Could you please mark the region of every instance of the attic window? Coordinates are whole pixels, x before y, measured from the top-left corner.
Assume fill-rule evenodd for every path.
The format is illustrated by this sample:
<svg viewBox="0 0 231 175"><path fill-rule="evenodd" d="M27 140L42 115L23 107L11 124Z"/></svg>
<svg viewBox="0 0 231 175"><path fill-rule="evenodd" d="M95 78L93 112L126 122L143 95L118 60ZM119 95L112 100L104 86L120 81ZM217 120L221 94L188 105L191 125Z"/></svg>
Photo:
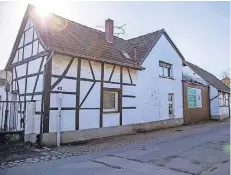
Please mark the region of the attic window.
<svg viewBox="0 0 231 175"><path fill-rule="evenodd" d="M130 59L131 59L131 58L127 52L123 50L121 52L125 58Z"/></svg>

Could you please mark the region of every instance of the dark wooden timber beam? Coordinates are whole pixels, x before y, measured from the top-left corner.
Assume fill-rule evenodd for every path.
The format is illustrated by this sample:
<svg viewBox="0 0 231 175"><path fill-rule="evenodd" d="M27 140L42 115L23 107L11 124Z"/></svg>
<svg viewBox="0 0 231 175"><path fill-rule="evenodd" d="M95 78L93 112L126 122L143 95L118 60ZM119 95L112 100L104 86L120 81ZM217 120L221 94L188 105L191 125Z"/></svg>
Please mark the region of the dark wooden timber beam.
<svg viewBox="0 0 231 175"><path fill-rule="evenodd" d="M123 68L121 65L120 70L120 89L119 100L119 104L120 118L120 125L122 125L122 111L123 113L122 109L123 103L122 102L123 88Z"/></svg>
<svg viewBox="0 0 231 175"><path fill-rule="evenodd" d="M78 130L79 130L79 120L80 116L79 118L80 103L80 86L81 70L81 59L78 59L77 73L76 88L76 105L75 120L76 125L75 129Z"/></svg>
<svg viewBox="0 0 231 175"><path fill-rule="evenodd" d="M99 122L100 126L98 127L102 128L103 126L103 90L104 76L104 63L101 63L101 75L100 90L100 113Z"/></svg>
<svg viewBox="0 0 231 175"><path fill-rule="evenodd" d="M44 68L44 85L45 85L43 97L42 97L44 101L43 106L44 104L44 110L43 117L41 117L41 118L43 122L43 133L49 133L49 126L50 108L50 97L51 85L51 81L52 65L52 57L53 55L51 54Z"/></svg>

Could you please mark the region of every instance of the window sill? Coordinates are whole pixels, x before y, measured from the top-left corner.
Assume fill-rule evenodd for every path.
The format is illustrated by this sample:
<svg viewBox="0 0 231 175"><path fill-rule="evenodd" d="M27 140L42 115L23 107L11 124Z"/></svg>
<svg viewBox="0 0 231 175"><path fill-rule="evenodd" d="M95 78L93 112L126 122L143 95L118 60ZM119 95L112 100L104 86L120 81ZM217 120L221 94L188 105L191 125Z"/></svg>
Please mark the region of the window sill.
<svg viewBox="0 0 231 175"><path fill-rule="evenodd" d="M218 106L221 107L230 107L226 105L220 105L222 106Z"/></svg>
<svg viewBox="0 0 231 175"><path fill-rule="evenodd" d="M175 79L171 77L167 77L159 75L160 78L164 78L173 80Z"/></svg>
<svg viewBox="0 0 231 175"><path fill-rule="evenodd" d="M107 114L120 113L119 111L103 111L103 114Z"/></svg>

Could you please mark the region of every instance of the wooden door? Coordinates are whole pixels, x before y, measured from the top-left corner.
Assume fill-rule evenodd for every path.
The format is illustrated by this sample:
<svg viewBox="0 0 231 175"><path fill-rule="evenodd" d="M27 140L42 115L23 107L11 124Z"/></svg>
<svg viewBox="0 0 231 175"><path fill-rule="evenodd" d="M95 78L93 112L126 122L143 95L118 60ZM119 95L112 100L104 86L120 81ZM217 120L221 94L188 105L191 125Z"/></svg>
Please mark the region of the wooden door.
<svg viewBox="0 0 231 175"><path fill-rule="evenodd" d="M201 121L210 119L210 106L209 91L209 87L192 83L188 82L183 82L183 104L184 122L185 124L189 124L199 122ZM198 92L200 93L196 94L196 98L202 98L200 99L195 99L199 101L194 104L194 101L191 99L194 98L192 91L193 92Z"/></svg>

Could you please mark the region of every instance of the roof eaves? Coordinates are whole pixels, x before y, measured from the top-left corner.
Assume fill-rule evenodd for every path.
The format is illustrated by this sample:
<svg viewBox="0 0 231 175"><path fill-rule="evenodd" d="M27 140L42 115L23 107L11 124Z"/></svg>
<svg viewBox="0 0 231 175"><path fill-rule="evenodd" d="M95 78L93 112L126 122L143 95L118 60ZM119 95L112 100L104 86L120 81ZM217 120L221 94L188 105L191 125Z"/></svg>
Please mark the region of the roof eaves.
<svg viewBox="0 0 231 175"><path fill-rule="evenodd" d="M223 91L221 92L229 93L230 95L231 92L229 91L224 90L217 88L218 91Z"/></svg>

